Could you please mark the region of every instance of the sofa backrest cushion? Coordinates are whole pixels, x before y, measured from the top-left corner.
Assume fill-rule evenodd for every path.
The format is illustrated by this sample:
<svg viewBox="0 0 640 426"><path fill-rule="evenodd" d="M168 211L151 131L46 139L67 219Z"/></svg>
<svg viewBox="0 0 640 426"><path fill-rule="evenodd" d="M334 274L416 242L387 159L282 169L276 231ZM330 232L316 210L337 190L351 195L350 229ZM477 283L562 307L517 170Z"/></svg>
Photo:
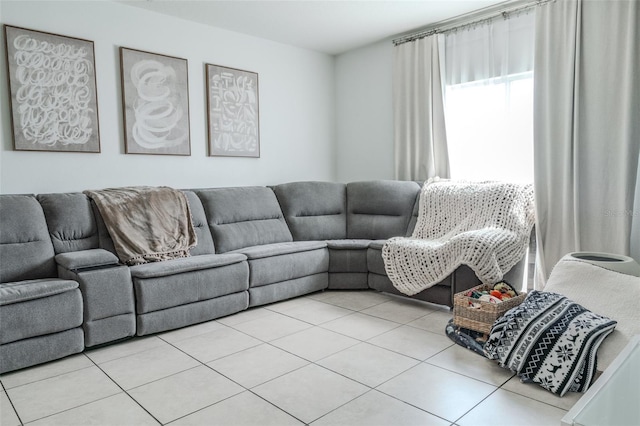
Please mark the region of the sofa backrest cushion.
<svg viewBox="0 0 640 426"><path fill-rule="evenodd" d="M222 253L242 248L265 244L294 241L287 226L278 202L274 193L269 187L235 187L233 188L219 188L195 190L202 203L216 248L216 252Z"/></svg>
<svg viewBox="0 0 640 426"><path fill-rule="evenodd" d="M353 182L347 184L347 237L353 239L384 239L396 236L405 236L412 214L415 202L421 188L416 182L408 181L378 180L374 181Z"/></svg>
<svg viewBox="0 0 640 426"><path fill-rule="evenodd" d="M55 254L42 208L33 195L0 195L0 257L2 264L0 271L0 282L7 282L56 277L57 273L54 257Z"/></svg>
<svg viewBox="0 0 640 426"><path fill-rule="evenodd" d="M340 183L322 182L292 182L273 187L294 240L298 241L346 239L346 185Z"/></svg>
<svg viewBox="0 0 640 426"><path fill-rule="evenodd" d="M184 192L187 198L192 217L193 224L197 238L197 245L189 251L192 256L210 254L215 254L215 248L202 203L196 194L192 191L185 191Z"/></svg>
<svg viewBox="0 0 640 426"><path fill-rule="evenodd" d="M419 213L420 196L420 192L416 198L409 223L407 229L405 236L409 237L412 235L416 225Z"/></svg>
<svg viewBox="0 0 640 426"><path fill-rule="evenodd" d="M86 195L81 193L60 193L56 194L41 194L37 196L45 215L55 254L99 248L99 240L97 227L90 201Z"/></svg>

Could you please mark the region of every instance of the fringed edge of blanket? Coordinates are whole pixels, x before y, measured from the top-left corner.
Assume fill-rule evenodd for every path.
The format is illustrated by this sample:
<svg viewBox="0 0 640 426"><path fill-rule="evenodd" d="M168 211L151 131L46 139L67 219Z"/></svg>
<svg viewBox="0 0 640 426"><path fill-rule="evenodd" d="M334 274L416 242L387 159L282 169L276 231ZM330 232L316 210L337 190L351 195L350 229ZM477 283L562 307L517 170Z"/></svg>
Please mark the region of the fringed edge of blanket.
<svg viewBox="0 0 640 426"><path fill-rule="evenodd" d="M165 261L180 258L184 258L191 257L189 250L196 246L194 245L185 250L181 250L164 252L150 253L146 253L142 255L133 257L123 262L126 264L130 266L137 265L154 262Z"/></svg>

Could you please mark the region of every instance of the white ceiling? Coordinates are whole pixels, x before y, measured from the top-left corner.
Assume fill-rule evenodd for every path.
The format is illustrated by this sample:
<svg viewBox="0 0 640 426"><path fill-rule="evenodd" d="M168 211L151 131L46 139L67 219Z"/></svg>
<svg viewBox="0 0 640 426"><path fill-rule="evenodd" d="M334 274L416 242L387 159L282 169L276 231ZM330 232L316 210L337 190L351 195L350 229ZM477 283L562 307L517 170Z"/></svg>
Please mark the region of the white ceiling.
<svg viewBox="0 0 640 426"><path fill-rule="evenodd" d="M434 23L505 1L501 0L323 0L290 0L286 1L258 0L248 1L238 0L126 0L123 3L165 14L237 32L334 55L390 37L400 35Z"/></svg>

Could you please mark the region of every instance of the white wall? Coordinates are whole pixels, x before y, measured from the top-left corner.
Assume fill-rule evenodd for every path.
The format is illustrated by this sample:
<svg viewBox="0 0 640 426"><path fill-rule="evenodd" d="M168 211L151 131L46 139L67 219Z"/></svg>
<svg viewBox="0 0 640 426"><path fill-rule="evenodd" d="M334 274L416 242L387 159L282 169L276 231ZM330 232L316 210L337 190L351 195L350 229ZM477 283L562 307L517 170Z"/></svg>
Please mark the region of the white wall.
<svg viewBox="0 0 640 426"><path fill-rule="evenodd" d="M394 179L393 119L392 94L393 46L391 40L386 40L344 53L336 58L336 179L343 182L372 179Z"/></svg>
<svg viewBox="0 0 640 426"><path fill-rule="evenodd" d="M101 154L30 152L14 151L11 136L9 102L6 87L6 66L4 52L0 63L1 106L0 138L0 193L39 193L76 191L126 185L166 185L181 188L275 184L299 180L333 180L335 176L334 58L327 55L178 19L114 2L57 2L1 1L0 21L5 24L92 40L95 48L101 148ZM124 154L123 129L120 90L119 45L188 59L191 137L191 157ZM259 73L261 158L237 158L207 157L207 146L204 80L204 62L248 70Z"/></svg>

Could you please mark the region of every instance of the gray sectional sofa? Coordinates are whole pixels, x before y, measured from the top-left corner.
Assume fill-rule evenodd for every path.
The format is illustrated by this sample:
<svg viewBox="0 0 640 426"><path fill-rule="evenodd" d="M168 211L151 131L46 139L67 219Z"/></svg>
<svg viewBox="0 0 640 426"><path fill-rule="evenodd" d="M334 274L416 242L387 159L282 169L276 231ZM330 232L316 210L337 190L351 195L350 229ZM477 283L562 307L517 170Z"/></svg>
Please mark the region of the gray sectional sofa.
<svg viewBox="0 0 640 426"><path fill-rule="evenodd" d="M369 181L344 184L327 182L295 182L269 187L243 187L184 190L189 203L198 242L190 257L126 267L119 262L111 239L96 206L82 193L27 195L0 195L0 374L80 352L87 348L131 337L156 333L214 319L254 307L326 289L373 289L400 295L386 276L381 255L382 244L390 237L410 235L416 222L420 184L406 181ZM479 284L470 268L462 267L441 283L414 296L422 300L452 306L453 294ZM515 280L522 275L523 261L509 272L507 279Z"/></svg>

